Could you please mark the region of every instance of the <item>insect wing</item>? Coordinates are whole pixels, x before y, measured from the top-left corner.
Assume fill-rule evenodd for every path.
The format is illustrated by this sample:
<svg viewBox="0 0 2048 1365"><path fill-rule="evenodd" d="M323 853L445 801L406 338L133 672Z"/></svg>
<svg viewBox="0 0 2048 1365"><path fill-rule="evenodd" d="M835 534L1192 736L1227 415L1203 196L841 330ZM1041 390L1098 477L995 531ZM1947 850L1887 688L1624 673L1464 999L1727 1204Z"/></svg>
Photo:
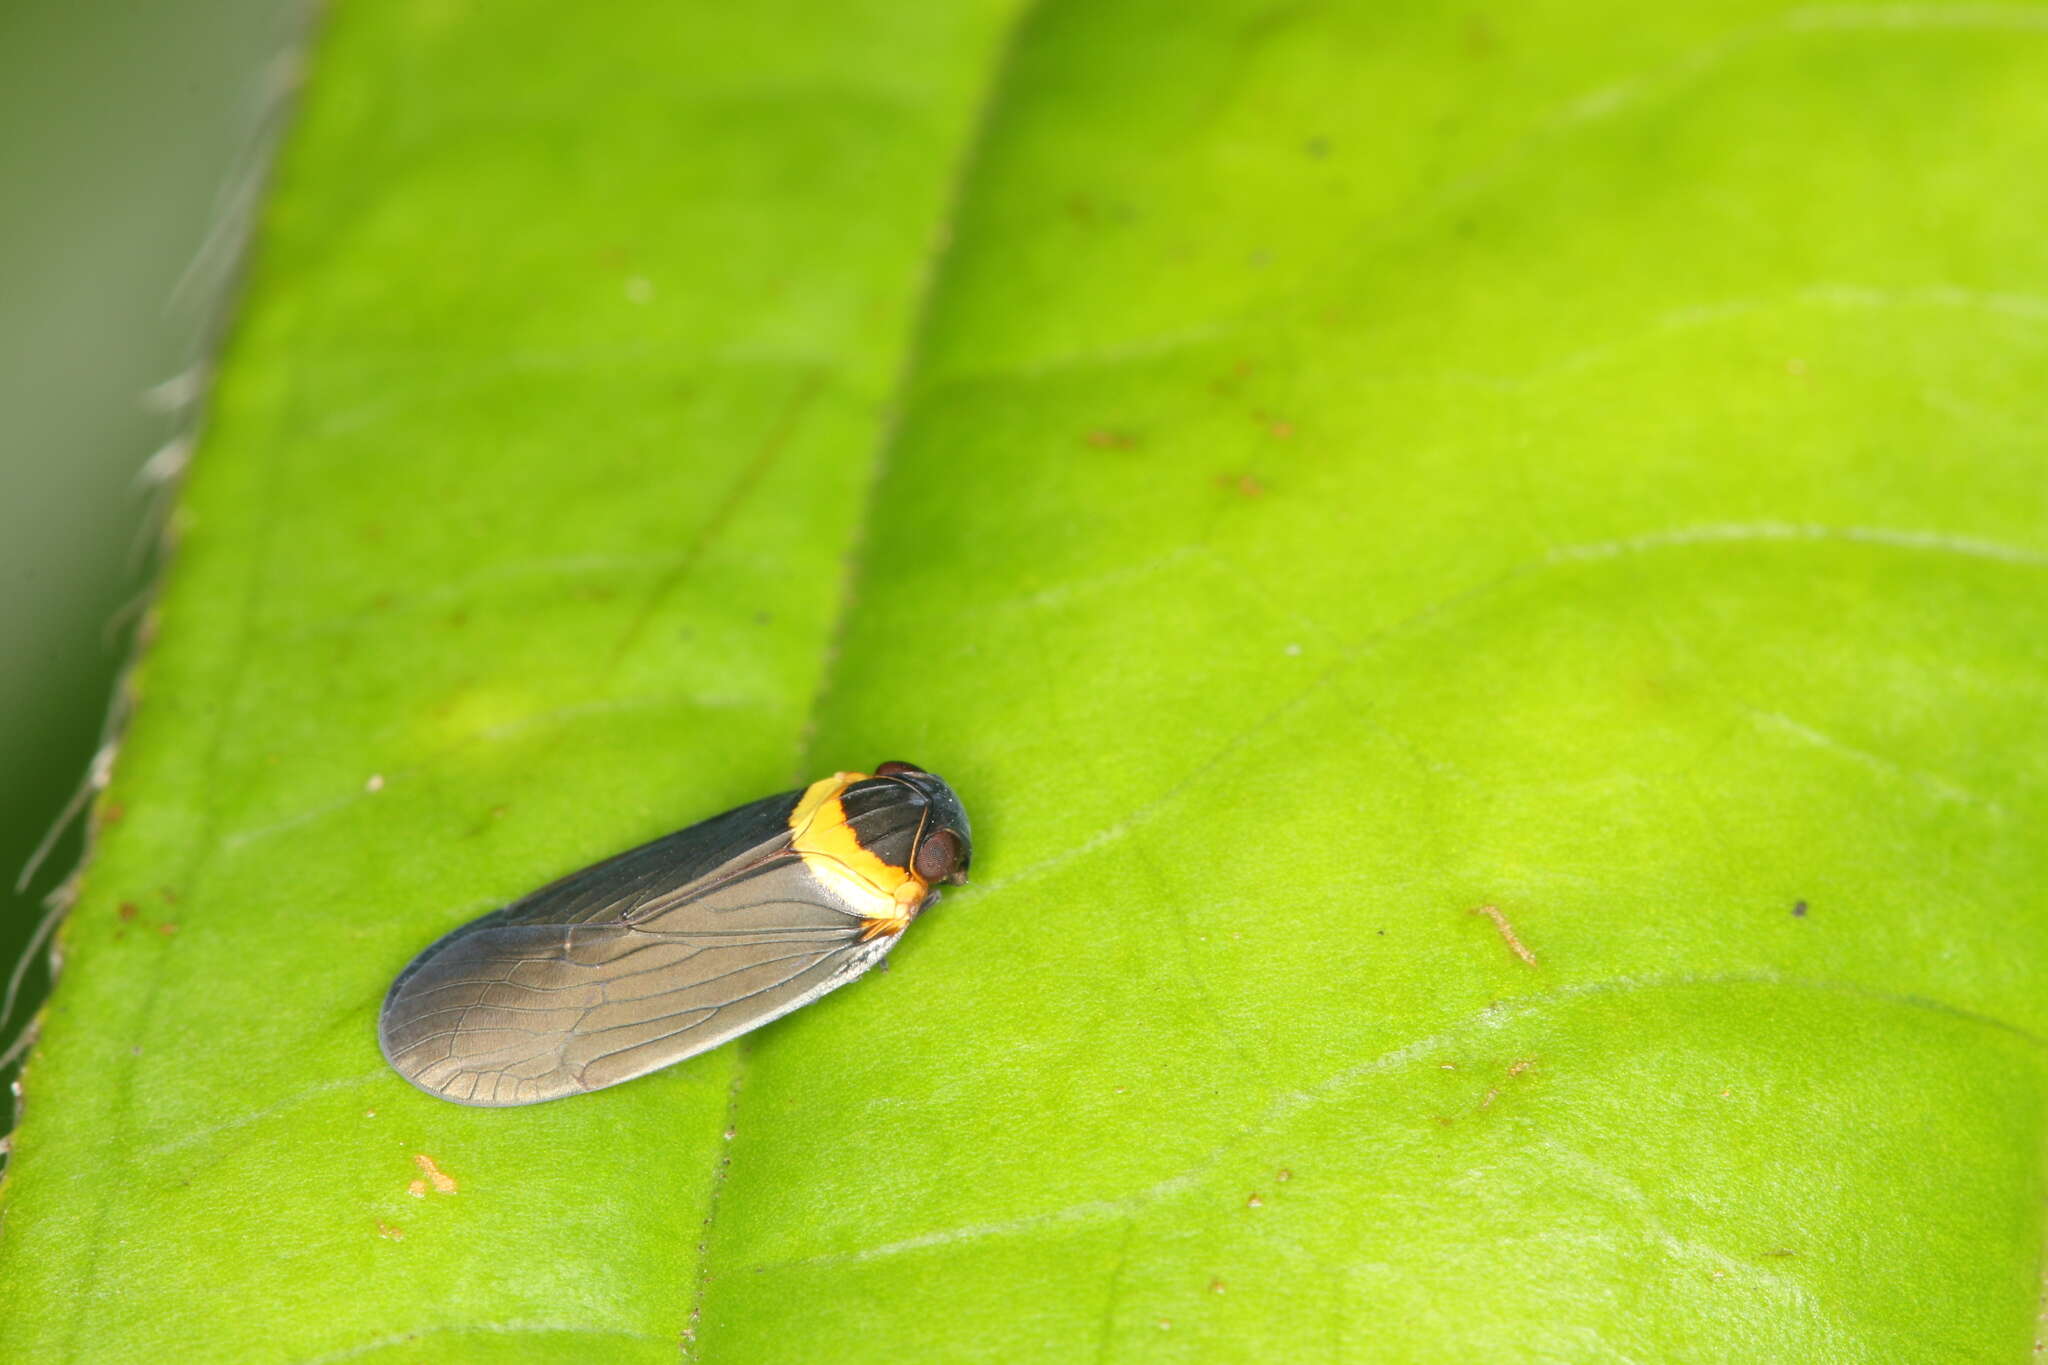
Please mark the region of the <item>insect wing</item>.
<svg viewBox="0 0 2048 1365"><path fill-rule="evenodd" d="M723 880L790 851L788 819L798 793L783 793L742 806L567 875L468 927L479 927L487 922L567 925L604 921L628 922L649 917Z"/></svg>
<svg viewBox="0 0 2048 1365"><path fill-rule="evenodd" d="M443 937L394 981L380 1017L380 1043L393 1066L420 1088L458 1102L476 1105L521 1105L610 1086L696 1054L788 1012L864 972L893 946L893 937L861 941L862 921L816 881L789 844L787 816L796 796L791 794L750 805L581 871Z"/></svg>

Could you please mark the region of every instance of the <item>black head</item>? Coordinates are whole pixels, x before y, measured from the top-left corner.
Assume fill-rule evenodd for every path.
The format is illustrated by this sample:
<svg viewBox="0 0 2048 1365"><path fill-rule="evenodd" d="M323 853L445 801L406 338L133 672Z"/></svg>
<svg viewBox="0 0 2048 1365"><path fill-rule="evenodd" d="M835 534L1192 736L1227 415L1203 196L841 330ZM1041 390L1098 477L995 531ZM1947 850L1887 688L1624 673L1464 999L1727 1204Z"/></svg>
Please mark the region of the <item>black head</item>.
<svg viewBox="0 0 2048 1365"><path fill-rule="evenodd" d="M874 779L886 779L910 788L921 800L925 813L909 855L909 866L929 883L965 884L972 854L971 834L968 817L957 796L943 779L906 762L890 761L876 766Z"/></svg>

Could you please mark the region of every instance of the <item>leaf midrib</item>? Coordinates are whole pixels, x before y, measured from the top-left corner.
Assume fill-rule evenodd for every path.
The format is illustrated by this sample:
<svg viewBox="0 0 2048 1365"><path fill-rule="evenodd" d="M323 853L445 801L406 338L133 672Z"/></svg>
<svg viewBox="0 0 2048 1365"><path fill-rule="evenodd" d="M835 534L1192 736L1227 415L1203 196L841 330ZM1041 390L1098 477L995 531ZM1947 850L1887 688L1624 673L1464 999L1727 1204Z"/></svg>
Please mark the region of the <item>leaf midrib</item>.
<svg viewBox="0 0 2048 1365"><path fill-rule="evenodd" d="M796 739L790 781L801 786L814 770L818 723L837 680L838 666L863 571L878 499L899 443L908 404L926 360L935 308L960 241L953 227L982 162L989 136L1012 89L1012 71L1022 37L1042 9L1042 0L1025 0L994 48L986 67L982 94L930 228L897 369L886 388L884 415L869 455L866 485L846 542L835 605L827 631L817 683ZM734 1157L754 1036L745 1034L733 1042L722 1133L728 1135L708 1179L695 1270L680 1340L687 1359L703 1360L702 1313L721 1198Z"/></svg>

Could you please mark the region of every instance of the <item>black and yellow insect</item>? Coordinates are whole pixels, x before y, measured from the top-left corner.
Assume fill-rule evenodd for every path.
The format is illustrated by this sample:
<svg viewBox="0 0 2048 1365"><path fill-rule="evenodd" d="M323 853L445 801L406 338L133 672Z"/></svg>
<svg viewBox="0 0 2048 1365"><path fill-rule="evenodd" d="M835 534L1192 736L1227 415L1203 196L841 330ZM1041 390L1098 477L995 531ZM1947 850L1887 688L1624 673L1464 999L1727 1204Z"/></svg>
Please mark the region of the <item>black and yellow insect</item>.
<svg viewBox="0 0 2048 1365"><path fill-rule="evenodd" d="M843 773L746 805L574 873L440 938L397 975L378 1019L380 1046L395 1070L421 1089L462 1104L495 1106L527 1104L608 1087L695 1055L789 1012L860 976L887 954L910 922L937 900L939 882L964 883L972 848L967 815L945 780L908 764L890 762L870 774Z"/></svg>

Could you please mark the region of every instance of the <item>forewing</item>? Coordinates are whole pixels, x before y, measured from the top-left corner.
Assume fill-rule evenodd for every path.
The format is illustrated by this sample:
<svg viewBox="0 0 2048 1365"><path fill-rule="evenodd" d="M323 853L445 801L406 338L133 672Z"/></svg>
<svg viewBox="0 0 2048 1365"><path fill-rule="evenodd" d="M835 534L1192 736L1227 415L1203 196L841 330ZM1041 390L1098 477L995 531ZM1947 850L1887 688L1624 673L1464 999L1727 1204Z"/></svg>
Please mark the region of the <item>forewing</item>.
<svg viewBox="0 0 2048 1365"><path fill-rule="evenodd" d="M725 860L681 887L648 871L647 847L580 873L448 935L427 950L394 982L380 1017L380 1043L393 1066L417 1086L460 1103L513 1106L603 1088L692 1056L785 1013L865 971L894 944L891 936L861 942L862 922L811 877L800 858L788 852L755 849ZM608 900L595 873L621 862L630 865Z"/></svg>
<svg viewBox="0 0 2048 1365"><path fill-rule="evenodd" d="M633 921L657 914L667 906L685 902L708 887L763 866L789 854L789 816L801 793L788 792L756 801L574 872L524 897L488 918L496 922L558 925Z"/></svg>

